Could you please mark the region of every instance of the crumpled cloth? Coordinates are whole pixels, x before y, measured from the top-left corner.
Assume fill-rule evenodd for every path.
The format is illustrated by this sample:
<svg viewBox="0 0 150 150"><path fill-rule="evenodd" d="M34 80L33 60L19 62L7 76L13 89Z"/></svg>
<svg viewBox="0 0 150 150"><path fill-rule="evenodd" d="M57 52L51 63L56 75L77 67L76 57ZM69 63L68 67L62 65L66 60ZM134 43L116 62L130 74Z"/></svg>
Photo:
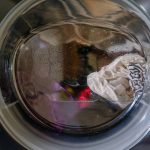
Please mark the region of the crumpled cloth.
<svg viewBox="0 0 150 150"><path fill-rule="evenodd" d="M90 89L95 93L114 103L119 105L122 108L126 107L127 105L131 103L133 99L137 94L141 94L142 91L144 86L144 78L146 62L144 57L140 56L141 55L134 53L136 54L126 54L117 58L111 63L108 65L101 68L99 72L95 72L88 75L87 79L87 83Z"/></svg>

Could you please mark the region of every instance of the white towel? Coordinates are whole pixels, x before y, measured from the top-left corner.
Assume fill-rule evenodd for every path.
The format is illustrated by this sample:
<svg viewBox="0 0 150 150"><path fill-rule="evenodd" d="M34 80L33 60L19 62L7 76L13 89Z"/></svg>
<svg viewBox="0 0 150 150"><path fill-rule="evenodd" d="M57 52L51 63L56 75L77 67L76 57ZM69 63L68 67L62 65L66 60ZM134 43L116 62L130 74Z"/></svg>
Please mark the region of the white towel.
<svg viewBox="0 0 150 150"><path fill-rule="evenodd" d="M95 72L88 75L87 79L87 83L90 89L95 93L114 103L118 104L119 106L123 108L127 106L128 104L132 102L133 98L143 90L144 82L145 66L146 62L144 57L143 57L138 54L126 54L122 56L120 56L117 58L110 64L101 68L99 72Z"/></svg>

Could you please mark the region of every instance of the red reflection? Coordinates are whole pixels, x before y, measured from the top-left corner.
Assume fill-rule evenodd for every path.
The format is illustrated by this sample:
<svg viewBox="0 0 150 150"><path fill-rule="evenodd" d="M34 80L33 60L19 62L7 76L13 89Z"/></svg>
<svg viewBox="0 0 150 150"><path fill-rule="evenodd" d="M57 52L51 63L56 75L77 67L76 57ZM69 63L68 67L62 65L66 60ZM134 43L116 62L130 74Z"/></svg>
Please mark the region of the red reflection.
<svg viewBox="0 0 150 150"><path fill-rule="evenodd" d="M89 87L87 87L81 91L78 98L79 100L80 102L81 100L80 107L83 108L88 107L90 105L87 101L91 100L90 99L90 97L91 91ZM83 102L82 103L82 101L83 101Z"/></svg>

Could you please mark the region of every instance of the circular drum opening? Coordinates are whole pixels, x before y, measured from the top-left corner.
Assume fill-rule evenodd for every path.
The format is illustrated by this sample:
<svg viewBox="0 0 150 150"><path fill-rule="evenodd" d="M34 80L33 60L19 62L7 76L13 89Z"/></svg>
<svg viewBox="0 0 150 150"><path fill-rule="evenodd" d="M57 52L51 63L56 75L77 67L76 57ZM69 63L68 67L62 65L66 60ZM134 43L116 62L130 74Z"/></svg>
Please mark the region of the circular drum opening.
<svg viewBox="0 0 150 150"><path fill-rule="evenodd" d="M130 1L106 0L78 0L74 1L66 0L30 0L28 1L23 1L9 13L5 19L1 24L0 33L0 84L1 88L0 113L0 122L12 137L27 149L64 149L68 150L73 149L84 149L88 150L95 149L129 149L143 138L148 131L150 119L149 118L149 97L150 85L148 76L149 72L150 41L149 30L147 26L149 22L148 18ZM73 136L72 134L80 135L83 134L86 136ZM100 133L98 134L91 136L92 133ZM99 132L108 129L107 132ZM129 111L134 107L134 111Z"/></svg>
<svg viewBox="0 0 150 150"><path fill-rule="evenodd" d="M110 127L122 119L130 110L141 96L143 92L146 68L146 59L141 45L136 37L122 29L103 25L103 24L96 25L89 23L93 21L79 20L81 21L70 21L62 22L41 28L34 31L17 47L13 63L13 81L21 102L31 116L39 122L49 127L65 133L76 134L83 134L96 133Z"/></svg>

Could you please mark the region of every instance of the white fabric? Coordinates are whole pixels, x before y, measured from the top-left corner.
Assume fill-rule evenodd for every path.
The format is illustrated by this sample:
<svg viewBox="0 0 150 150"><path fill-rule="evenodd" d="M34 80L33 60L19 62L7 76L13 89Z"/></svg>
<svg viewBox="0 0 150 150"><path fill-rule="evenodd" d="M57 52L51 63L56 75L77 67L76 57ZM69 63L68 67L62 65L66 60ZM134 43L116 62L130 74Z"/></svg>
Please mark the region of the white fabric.
<svg viewBox="0 0 150 150"><path fill-rule="evenodd" d="M133 69L135 63L136 64L140 66L138 67L144 68L145 66L145 59L141 56L138 54L126 54L122 56L120 56L117 58L110 64L101 68L102 69L98 72L91 73L87 78L87 83L89 87L92 91L108 100L113 102L117 104L121 107L123 108L127 106L132 100L132 99L134 96L134 91L136 87L134 87L133 88L135 79L134 79L130 77L131 71ZM143 71L140 72L138 72L140 76L140 77L144 78ZM143 80L139 80L142 82L143 82ZM136 78L136 82L138 79ZM135 78L136 76L136 74L135 73Z"/></svg>

